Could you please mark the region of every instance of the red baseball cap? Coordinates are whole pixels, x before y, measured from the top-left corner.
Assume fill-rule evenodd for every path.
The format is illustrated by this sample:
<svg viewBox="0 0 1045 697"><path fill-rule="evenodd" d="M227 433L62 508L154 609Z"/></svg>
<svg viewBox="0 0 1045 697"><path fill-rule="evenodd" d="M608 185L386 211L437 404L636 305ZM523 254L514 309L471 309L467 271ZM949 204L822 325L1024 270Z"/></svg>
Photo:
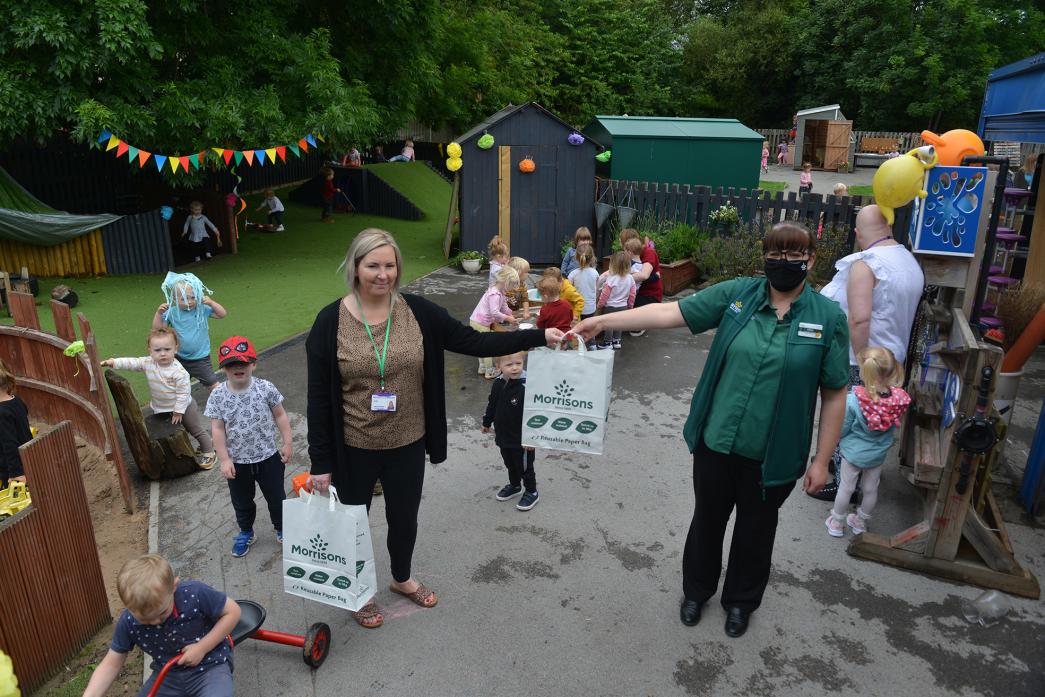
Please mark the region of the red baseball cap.
<svg viewBox="0 0 1045 697"><path fill-rule="evenodd" d="M244 337L240 336L234 336L225 340L219 347L219 367L224 367L227 365L235 363L252 363L257 361L257 355L250 341Z"/></svg>

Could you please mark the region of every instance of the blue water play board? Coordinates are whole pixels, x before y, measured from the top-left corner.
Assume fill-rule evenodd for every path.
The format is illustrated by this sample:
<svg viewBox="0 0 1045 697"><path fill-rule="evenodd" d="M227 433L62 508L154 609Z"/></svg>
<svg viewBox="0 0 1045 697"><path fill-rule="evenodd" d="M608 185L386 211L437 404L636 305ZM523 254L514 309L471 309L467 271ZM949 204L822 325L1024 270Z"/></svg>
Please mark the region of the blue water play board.
<svg viewBox="0 0 1045 697"><path fill-rule="evenodd" d="M987 168L983 167L949 166L939 165L927 171L925 185L928 197L919 201L912 237L915 253L971 257L975 255L978 230L985 197Z"/></svg>

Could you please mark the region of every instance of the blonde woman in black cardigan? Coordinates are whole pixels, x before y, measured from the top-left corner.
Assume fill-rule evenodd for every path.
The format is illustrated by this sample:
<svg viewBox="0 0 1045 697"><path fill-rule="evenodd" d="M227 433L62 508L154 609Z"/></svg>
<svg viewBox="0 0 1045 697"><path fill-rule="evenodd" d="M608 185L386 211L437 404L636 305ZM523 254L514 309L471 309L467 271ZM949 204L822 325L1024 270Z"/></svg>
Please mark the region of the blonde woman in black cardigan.
<svg viewBox="0 0 1045 697"><path fill-rule="evenodd" d="M445 309L419 296L398 292L403 256L391 233L376 229L362 230L346 252L344 267L348 294L319 311L306 342L308 377L307 414L312 486L323 493L333 483L343 503L370 505L374 483L380 478L384 488L392 582L389 589L428 609L438 602L434 592L411 576L411 561L417 533L417 517L423 485L425 454L434 465L447 459L447 436L443 352L447 350L473 356L502 355L561 341L563 332L553 329L481 334L451 317ZM377 628L384 618L373 600L354 615L365 628Z"/></svg>

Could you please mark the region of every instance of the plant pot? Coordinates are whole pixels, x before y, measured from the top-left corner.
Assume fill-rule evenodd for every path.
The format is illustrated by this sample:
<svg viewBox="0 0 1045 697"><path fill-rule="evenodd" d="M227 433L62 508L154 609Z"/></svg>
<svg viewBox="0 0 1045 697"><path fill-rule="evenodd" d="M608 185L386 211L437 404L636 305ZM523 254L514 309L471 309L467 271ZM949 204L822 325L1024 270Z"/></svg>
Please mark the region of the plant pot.
<svg viewBox="0 0 1045 697"><path fill-rule="evenodd" d="M660 272L663 288L663 294L667 296L676 294L690 285L699 277L699 269L691 258L679 261L660 265Z"/></svg>
<svg viewBox="0 0 1045 697"><path fill-rule="evenodd" d="M471 274L477 274L481 268L482 260L478 259L463 259L461 262L462 267L465 272Z"/></svg>

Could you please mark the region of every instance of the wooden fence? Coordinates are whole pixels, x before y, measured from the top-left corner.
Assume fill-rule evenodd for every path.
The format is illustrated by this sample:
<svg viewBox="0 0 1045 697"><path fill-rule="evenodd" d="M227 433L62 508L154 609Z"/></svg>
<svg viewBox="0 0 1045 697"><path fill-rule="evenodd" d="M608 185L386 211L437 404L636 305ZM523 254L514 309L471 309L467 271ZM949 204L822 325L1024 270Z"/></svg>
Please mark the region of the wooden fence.
<svg viewBox="0 0 1045 697"><path fill-rule="evenodd" d="M64 662L77 653L96 632L110 621L109 606L71 422L66 421L19 448L33 504L0 523L0 647L10 657L24 693L33 691L60 669Z"/></svg>
<svg viewBox="0 0 1045 697"><path fill-rule="evenodd" d="M77 338L69 306L50 300L56 334L42 332L33 296L25 293L13 292L8 295L15 326L0 326L0 358L16 379L19 396L25 401L32 419L53 425L69 419L77 435L100 448L117 472L126 512L133 512L134 506L131 487L98 358L97 346L89 323L81 312L77 316L80 334L85 346L84 352L70 357L63 352Z"/></svg>
<svg viewBox="0 0 1045 697"><path fill-rule="evenodd" d="M26 267L33 276L69 277L105 275L107 272L102 229L97 229L88 233L54 246L42 246L7 240L0 240L0 269L16 274L22 267Z"/></svg>
<svg viewBox="0 0 1045 697"><path fill-rule="evenodd" d="M900 152L904 153L922 144L920 132L857 131L853 132L857 148L856 152L860 152L859 146L862 139L866 137L877 138L894 138L900 142ZM781 140L788 140L789 129L754 129L770 142L769 148L771 155L770 161L775 163L777 147Z"/></svg>
<svg viewBox="0 0 1045 697"><path fill-rule="evenodd" d="M873 202L870 197L837 197L833 195L824 196L815 193L799 196L794 192L773 192L741 189L713 190L709 187L614 180L599 180L597 186L597 201L608 188L613 192L604 199L621 202L629 191L633 198L632 206L638 210L637 218L660 222L673 220L701 229L709 228L708 216L727 203L737 208L740 219L743 223L762 227L786 220L798 221L815 231L822 220L825 226L841 225L852 231L858 209ZM893 231L894 237L901 242L907 241L911 209L910 205L897 209ZM609 235L600 235L597 252L600 256L608 254L612 240Z"/></svg>

